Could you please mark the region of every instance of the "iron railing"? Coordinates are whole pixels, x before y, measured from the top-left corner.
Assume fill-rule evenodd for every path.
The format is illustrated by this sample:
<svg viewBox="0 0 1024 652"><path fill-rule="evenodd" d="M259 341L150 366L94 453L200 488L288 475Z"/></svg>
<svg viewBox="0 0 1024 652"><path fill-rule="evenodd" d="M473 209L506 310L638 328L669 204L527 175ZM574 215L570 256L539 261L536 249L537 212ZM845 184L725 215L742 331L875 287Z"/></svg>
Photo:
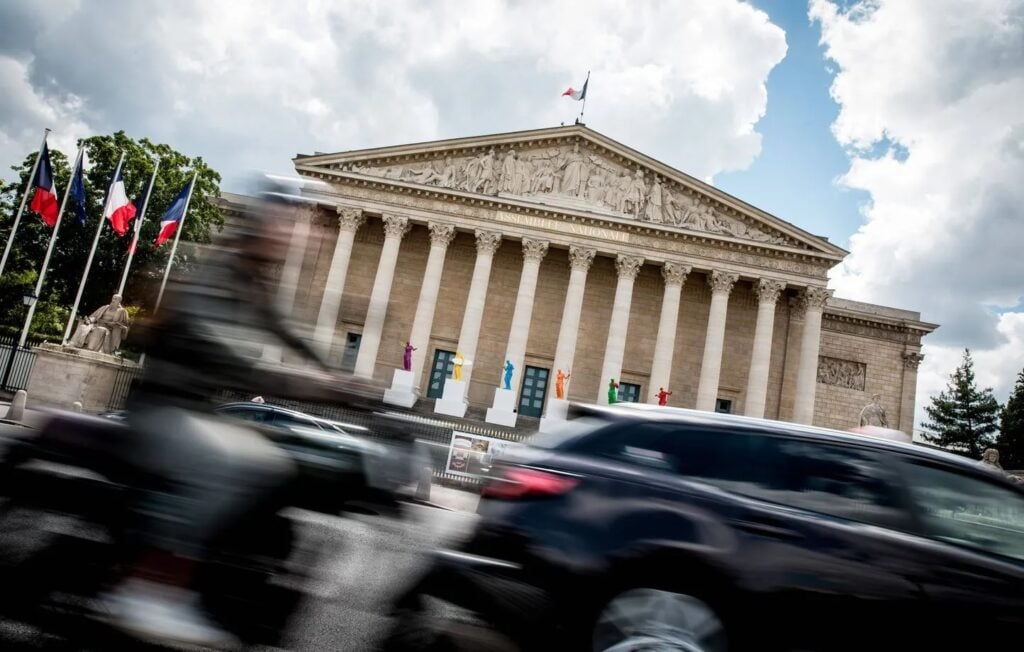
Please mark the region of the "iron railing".
<svg viewBox="0 0 1024 652"><path fill-rule="evenodd" d="M33 347L40 342L34 338L27 341L25 347L17 347L17 338L9 336L0 336L0 389L11 392L27 388L32 369L34 365L36 354Z"/></svg>

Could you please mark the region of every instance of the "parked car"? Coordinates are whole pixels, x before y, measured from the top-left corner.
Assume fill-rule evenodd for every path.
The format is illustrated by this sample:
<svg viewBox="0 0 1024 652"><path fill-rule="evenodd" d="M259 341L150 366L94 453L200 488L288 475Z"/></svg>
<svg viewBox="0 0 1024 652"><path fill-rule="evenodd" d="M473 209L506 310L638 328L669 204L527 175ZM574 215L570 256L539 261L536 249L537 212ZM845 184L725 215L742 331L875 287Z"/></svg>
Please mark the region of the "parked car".
<svg viewBox="0 0 1024 652"><path fill-rule="evenodd" d="M498 461L479 506L480 523L471 538L457 549L438 551L430 571L396 602L396 624L387 644L391 649L438 646L469 631L479 644L481 627L493 634L487 645L537 649L635 650L786 650L895 649L907 641L913 649L995 649L1024 636L1024 492L1019 485L971 460L904 443L779 422L668 408L619 406L576 408L579 415L558 432L536 436ZM427 596L461 607L439 609Z"/></svg>

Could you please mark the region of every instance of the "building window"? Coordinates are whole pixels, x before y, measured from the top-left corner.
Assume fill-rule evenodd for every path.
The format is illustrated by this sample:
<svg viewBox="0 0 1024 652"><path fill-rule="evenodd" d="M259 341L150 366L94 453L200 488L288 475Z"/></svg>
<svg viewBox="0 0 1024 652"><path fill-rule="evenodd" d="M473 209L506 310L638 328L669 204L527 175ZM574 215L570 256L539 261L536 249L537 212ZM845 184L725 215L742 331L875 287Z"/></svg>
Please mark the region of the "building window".
<svg viewBox="0 0 1024 652"><path fill-rule="evenodd" d="M619 382L617 397L618 402L639 402L641 386L638 384Z"/></svg>
<svg viewBox="0 0 1024 652"><path fill-rule="evenodd" d="M716 399L715 412L728 414L732 414L732 409L733 401L730 399L720 399Z"/></svg>
<svg viewBox="0 0 1024 652"><path fill-rule="evenodd" d="M455 352L437 349L435 352L431 369L430 379L428 387L427 398L441 398L443 393L445 379L450 378L453 370L453 360L455 356Z"/></svg>
<svg viewBox="0 0 1024 652"><path fill-rule="evenodd" d="M346 341L342 355L340 367L342 371L351 372L354 370L357 357L361 341L361 333L348 332L346 337Z"/></svg>
<svg viewBox="0 0 1024 652"><path fill-rule="evenodd" d="M542 416L546 397L547 385L549 378L549 369L526 366L520 391L519 414L538 418Z"/></svg>

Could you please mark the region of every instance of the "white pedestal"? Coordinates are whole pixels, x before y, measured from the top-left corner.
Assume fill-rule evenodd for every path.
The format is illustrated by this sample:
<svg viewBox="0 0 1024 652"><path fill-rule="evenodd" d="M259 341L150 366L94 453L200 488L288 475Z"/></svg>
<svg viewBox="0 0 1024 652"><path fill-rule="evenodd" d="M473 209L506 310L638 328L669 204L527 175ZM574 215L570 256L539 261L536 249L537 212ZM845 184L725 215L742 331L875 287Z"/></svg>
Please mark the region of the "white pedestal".
<svg viewBox="0 0 1024 652"><path fill-rule="evenodd" d="M567 420L569 404L569 401L564 399L552 399L548 401L546 414L540 421L539 432L546 432Z"/></svg>
<svg viewBox="0 0 1024 652"><path fill-rule="evenodd" d="M467 387L465 382L448 378L445 381L442 397L435 402L435 413L444 414L461 418L464 417L467 407L466 397Z"/></svg>
<svg viewBox="0 0 1024 652"><path fill-rule="evenodd" d="M515 427L517 419L516 405L516 394L514 390L508 389L496 388L494 396L493 406L487 410L485 419L487 422L501 425L509 427Z"/></svg>
<svg viewBox="0 0 1024 652"><path fill-rule="evenodd" d="M410 408L414 406L418 398L415 391L414 384L414 373L411 371L400 370L396 369L394 372L391 387L385 391L383 401L389 404Z"/></svg>

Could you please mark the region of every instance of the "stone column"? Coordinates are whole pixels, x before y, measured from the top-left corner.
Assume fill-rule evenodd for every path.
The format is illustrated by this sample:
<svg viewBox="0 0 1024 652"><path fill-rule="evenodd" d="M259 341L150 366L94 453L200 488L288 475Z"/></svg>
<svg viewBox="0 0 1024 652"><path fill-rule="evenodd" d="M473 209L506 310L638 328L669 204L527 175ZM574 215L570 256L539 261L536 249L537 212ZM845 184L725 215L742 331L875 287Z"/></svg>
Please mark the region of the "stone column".
<svg viewBox="0 0 1024 652"><path fill-rule="evenodd" d="M804 321L795 391L793 417L794 423L809 424L813 422L822 315L824 306L833 292L825 288L812 286L805 289L802 293L800 299L804 312Z"/></svg>
<svg viewBox="0 0 1024 652"><path fill-rule="evenodd" d="M691 271L691 266L676 262L666 262L662 269L662 274L664 281L664 290L653 360L650 376L650 385L648 392L650 402L657 403L656 391L663 386L671 392L670 381L678 321L681 292L687 276Z"/></svg>
<svg viewBox="0 0 1024 652"><path fill-rule="evenodd" d="M889 421L890 427L898 429L905 433L912 435L914 426L914 418L918 370L920 364L925 356L916 350L908 350L903 353L904 369L902 377L900 403L900 412L897 419L890 416Z"/></svg>
<svg viewBox="0 0 1024 652"><path fill-rule="evenodd" d="M738 274L715 270L708 276L708 282L712 290L712 295L697 394L696 410L714 411L718 391L729 295L738 278Z"/></svg>
<svg viewBox="0 0 1024 652"><path fill-rule="evenodd" d="M512 380L512 389L518 393L518 382L521 377L523 361L528 340L533 311L536 288L541 263L548 250L548 242L526 238L522 238L523 266L506 351L506 359L512 362L514 369Z"/></svg>
<svg viewBox="0 0 1024 652"><path fill-rule="evenodd" d="M618 278L606 346L599 387L598 402L602 404L608 404L607 388L606 383L613 378L617 381L620 379L629 321L634 281L644 262L643 257L619 254L616 259Z"/></svg>
<svg viewBox="0 0 1024 652"><path fill-rule="evenodd" d="M763 419L764 414L771 357L776 305L781 292L785 287L785 283L762 277L755 286L755 291L758 297L758 309L746 394L744 415Z"/></svg>
<svg viewBox="0 0 1024 652"><path fill-rule="evenodd" d="M494 254L501 244L503 234L495 232L479 230L475 231L477 254L473 274L467 299L457 348L467 360L473 363L464 368L462 375L464 383L468 386L473 372L476 352Z"/></svg>
<svg viewBox="0 0 1024 652"><path fill-rule="evenodd" d="M354 369L355 375L369 378L373 376L378 354L401 242L409 227L408 219L404 216L383 215L385 237L370 297L359 349Z"/></svg>
<svg viewBox="0 0 1024 652"><path fill-rule="evenodd" d="M413 353L413 372L421 382L425 371L424 363L428 350L437 300L441 282L447 249L454 238L456 233L454 225L445 223L428 222L431 244L411 331L409 341L416 349ZM421 387L418 381L416 386Z"/></svg>
<svg viewBox="0 0 1024 652"><path fill-rule="evenodd" d="M549 382L550 391L549 398L556 398L554 379L559 369L571 374L576 346L587 275L596 254L596 250L575 246L569 246L569 259L571 272L562 314L554 359Z"/></svg>
<svg viewBox="0 0 1024 652"><path fill-rule="evenodd" d="M358 209L337 207L339 232L323 294L313 338L315 347L326 357L330 353L335 333L340 306L356 231L365 221L362 211Z"/></svg>
<svg viewBox="0 0 1024 652"><path fill-rule="evenodd" d="M524 260L507 345L505 359L514 366L509 389L504 389L504 377L503 366L498 375L499 381L491 408L487 410L485 420L514 428L517 420L517 398L532 318L536 287L541 262L548 249L548 242L523 237L522 244Z"/></svg>
<svg viewBox="0 0 1024 652"><path fill-rule="evenodd" d="M286 316L292 315L313 215L316 209L311 209L300 212L294 224L290 239L289 246L280 276L275 302L280 313ZM283 354L282 346L275 344L268 344L263 347L262 361L272 364L278 364L282 362Z"/></svg>

